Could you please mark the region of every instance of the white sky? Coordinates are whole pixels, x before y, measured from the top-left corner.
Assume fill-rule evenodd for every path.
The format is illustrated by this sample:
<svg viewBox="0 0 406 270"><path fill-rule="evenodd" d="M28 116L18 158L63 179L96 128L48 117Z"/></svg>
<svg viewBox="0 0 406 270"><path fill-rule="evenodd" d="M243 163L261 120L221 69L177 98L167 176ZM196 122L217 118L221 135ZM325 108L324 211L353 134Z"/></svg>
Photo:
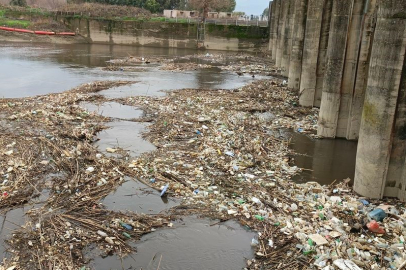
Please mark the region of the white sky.
<svg viewBox="0 0 406 270"><path fill-rule="evenodd" d="M244 12L248 15L261 15L264 9L269 6L269 4L270 0L236 0L237 4L235 11L239 11Z"/></svg>

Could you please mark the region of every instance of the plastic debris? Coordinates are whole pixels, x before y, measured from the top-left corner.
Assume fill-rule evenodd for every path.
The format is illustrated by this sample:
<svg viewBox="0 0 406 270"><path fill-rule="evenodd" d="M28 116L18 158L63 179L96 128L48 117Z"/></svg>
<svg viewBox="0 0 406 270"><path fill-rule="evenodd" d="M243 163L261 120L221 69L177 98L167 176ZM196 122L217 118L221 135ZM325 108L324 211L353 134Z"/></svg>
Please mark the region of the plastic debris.
<svg viewBox="0 0 406 270"><path fill-rule="evenodd" d="M260 243L259 242L257 239L253 238L251 241L251 246L255 247L256 246Z"/></svg>
<svg viewBox="0 0 406 270"><path fill-rule="evenodd" d="M367 200L361 199L360 202L364 203L362 204L366 206L370 204L369 203Z"/></svg>
<svg viewBox="0 0 406 270"><path fill-rule="evenodd" d="M380 226L375 220L373 220L367 224L368 229L372 232L375 233L380 234L384 234L385 232L386 231L382 228Z"/></svg>
<svg viewBox="0 0 406 270"><path fill-rule="evenodd" d="M164 196L167 191L169 187L169 184L166 184L162 189L160 196L162 196L160 197Z"/></svg>
<svg viewBox="0 0 406 270"><path fill-rule="evenodd" d="M98 230L97 233L99 235L102 237L107 237L108 235L104 232L100 230Z"/></svg>
<svg viewBox="0 0 406 270"><path fill-rule="evenodd" d="M109 237L105 237L105 241L110 244L113 245L114 243L113 239Z"/></svg>
<svg viewBox="0 0 406 270"><path fill-rule="evenodd" d="M323 245L328 244L328 241L322 236L318 234L311 234L313 235L309 235L309 238L313 241L318 245Z"/></svg>
<svg viewBox="0 0 406 270"><path fill-rule="evenodd" d="M132 226L120 221L119 224L124 228L128 230L132 230L134 228Z"/></svg>
<svg viewBox="0 0 406 270"><path fill-rule="evenodd" d="M123 232L123 236L127 238L127 239L131 239L131 235L127 234L129 233Z"/></svg>
<svg viewBox="0 0 406 270"><path fill-rule="evenodd" d="M384 220L384 217L385 219L387 215L384 210L383 210L379 208L378 208L374 210L369 213L368 212L368 217L372 220L374 220L380 222Z"/></svg>
<svg viewBox="0 0 406 270"><path fill-rule="evenodd" d="M362 270L362 269L358 267L355 263L349 260L339 259L334 261L334 265L338 267L339 269L344 270Z"/></svg>

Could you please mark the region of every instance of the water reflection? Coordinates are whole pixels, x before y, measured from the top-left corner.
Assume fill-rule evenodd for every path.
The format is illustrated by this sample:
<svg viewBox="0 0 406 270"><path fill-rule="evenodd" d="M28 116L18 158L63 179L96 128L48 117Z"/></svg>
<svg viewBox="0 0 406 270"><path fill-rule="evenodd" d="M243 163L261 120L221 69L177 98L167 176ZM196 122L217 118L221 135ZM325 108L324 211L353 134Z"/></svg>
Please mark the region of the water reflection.
<svg viewBox="0 0 406 270"><path fill-rule="evenodd" d="M80 44L61 45L53 44L0 43L0 79L2 83L0 87L0 97L15 98L61 92L82 84L98 80L130 80L140 82L137 86L120 89L118 95L115 90L106 93L107 96L112 97L135 95L165 95L162 91L187 88L231 89L241 87L251 81L251 77L239 77L235 74L223 72L216 68L185 72L176 72L162 71L155 65L141 65L143 70L131 72L121 71L112 72L101 70L107 65L109 60L131 56L138 57L151 56L172 57L177 56L192 55L197 52L193 50L170 48L153 48L112 45Z"/></svg>
<svg viewBox="0 0 406 270"><path fill-rule="evenodd" d="M207 270L230 269L243 269L245 266L245 258L251 258L255 255L250 245L251 240L256 234L245 230L235 221L228 221L219 225L211 226L209 225L216 222L205 219L196 219L189 216L183 220L175 221L173 229L165 229L145 235L140 242L133 244L137 249L137 254L124 258L122 262L116 256L112 256L105 258L97 257L90 265L97 269L142 269L146 270L150 269L183 270L196 270L203 269Z"/></svg>
<svg viewBox="0 0 406 270"><path fill-rule="evenodd" d="M291 143L290 147L298 154L294 156L294 162L296 166L306 169L301 174L296 176L293 180L301 182L315 181L321 184L326 185L330 184L335 180L340 181L347 178L354 179L355 171L355 163L357 146L357 142L338 139L333 140L329 139L314 140L304 135L296 133L291 133Z"/></svg>
<svg viewBox="0 0 406 270"><path fill-rule="evenodd" d="M167 196L161 197L159 192L141 183L128 178L126 178L126 182L119 187L115 192L110 194L102 200L103 205L112 210L120 211L127 210L138 213L155 214L179 204L175 199L166 197Z"/></svg>

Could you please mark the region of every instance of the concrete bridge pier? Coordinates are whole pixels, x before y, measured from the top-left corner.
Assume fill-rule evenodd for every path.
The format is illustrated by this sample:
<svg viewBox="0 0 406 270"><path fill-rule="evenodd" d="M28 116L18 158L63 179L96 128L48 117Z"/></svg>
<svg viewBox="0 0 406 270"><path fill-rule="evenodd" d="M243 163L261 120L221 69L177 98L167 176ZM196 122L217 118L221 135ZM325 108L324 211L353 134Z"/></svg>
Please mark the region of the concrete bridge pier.
<svg viewBox="0 0 406 270"><path fill-rule="evenodd" d="M280 33L279 32L279 27L278 29L279 23L279 19L281 7L281 1L283 0L274 0L272 4L272 12L271 16L272 16L271 20L273 21L271 25L271 33L273 33L272 46L271 53L272 51L272 58L276 63L277 47Z"/></svg>
<svg viewBox="0 0 406 270"><path fill-rule="evenodd" d="M336 136L342 138L346 138L348 133L348 124L350 113L350 107L351 107L354 90L354 86L357 73L356 72L358 64L360 44L362 33L362 23L365 11L366 0L353 0L353 5L352 16L349 27L346 53L343 74L341 92L341 99L339 111L339 116L337 126Z"/></svg>
<svg viewBox="0 0 406 270"><path fill-rule="evenodd" d="M406 46L406 0L379 0L378 14L369 69L369 73L362 115L356 165L356 169L354 190L362 195L374 198L381 198L385 196L394 196L406 201L406 166L405 162L406 150L406 119L405 115L406 68L405 58Z"/></svg>
<svg viewBox="0 0 406 270"><path fill-rule="evenodd" d="M292 48L290 57L289 74L289 78L288 87L299 91L300 85L300 78L302 70L302 62L304 41L306 26L306 20L307 8L308 0L296 0L294 4L295 11L294 14L295 14L293 26L292 41Z"/></svg>
<svg viewBox="0 0 406 270"><path fill-rule="evenodd" d="M314 100L313 106L320 107L321 103L321 100L323 89L324 78L327 58L327 53L329 37L333 0L325 0L323 11L320 38L319 47L318 60L316 72L316 86Z"/></svg>
<svg viewBox="0 0 406 270"><path fill-rule="evenodd" d="M369 69L369 63L374 35L377 11L377 0L371 0L366 2L365 9L365 13L361 24L362 34L360 43L359 56L356 74L354 89L349 110L349 115L346 138L349 140L356 140L358 139L361 121L362 111L364 101Z"/></svg>
<svg viewBox="0 0 406 270"><path fill-rule="evenodd" d="M311 107L314 105L314 100L316 84L316 75L318 59L322 17L325 0L308 0L308 4L305 37L304 42L303 55L301 79L300 84L299 101L302 106Z"/></svg>
<svg viewBox="0 0 406 270"><path fill-rule="evenodd" d="M278 33L272 42L277 45L276 58L276 65L284 71L289 71L289 88L299 89L299 103L303 106L320 106L318 135L331 138L340 137L359 141L357 154L354 190L365 197L380 198L384 196L397 197L406 201L406 0L276 0L276 6L280 5L279 19L274 23ZM290 5L294 5L294 22L289 17L292 13ZM286 54L289 46L293 46L290 55Z"/></svg>
<svg viewBox="0 0 406 270"><path fill-rule="evenodd" d="M282 58L281 67L282 71L282 75L287 76L289 75L290 59L291 52L292 48L292 35L294 26L295 10L295 0L283 0L286 2L287 6L286 16L284 24L284 37L283 41Z"/></svg>
<svg viewBox="0 0 406 270"><path fill-rule="evenodd" d="M285 36L285 27L287 18L288 6L288 0L280 0L281 2L279 17L278 28L278 35L276 53L276 59L275 59L277 67L281 67L282 63L283 51L283 47Z"/></svg>
<svg viewBox="0 0 406 270"><path fill-rule="evenodd" d="M354 0L341 0L339 1L334 1L333 5L328 47L327 54L327 60L323 86L323 90L320 110L318 130L319 135L332 138L336 137L341 98L341 91L343 80L343 68L344 68L347 43L348 30L350 23L350 18L352 13L353 3Z"/></svg>

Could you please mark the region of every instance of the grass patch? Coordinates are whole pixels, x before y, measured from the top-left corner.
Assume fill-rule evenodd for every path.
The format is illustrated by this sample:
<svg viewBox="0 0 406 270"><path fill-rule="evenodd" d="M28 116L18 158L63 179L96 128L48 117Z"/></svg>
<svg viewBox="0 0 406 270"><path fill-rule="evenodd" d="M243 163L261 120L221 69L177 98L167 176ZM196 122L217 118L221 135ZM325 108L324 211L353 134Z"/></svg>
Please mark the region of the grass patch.
<svg viewBox="0 0 406 270"><path fill-rule="evenodd" d="M30 21L20 20L16 20L8 19L1 17L0 18L0 25L9 27L22 28L28 28L31 22Z"/></svg>
<svg viewBox="0 0 406 270"><path fill-rule="evenodd" d="M5 10L0 10L0 18L3 18L6 12Z"/></svg>

